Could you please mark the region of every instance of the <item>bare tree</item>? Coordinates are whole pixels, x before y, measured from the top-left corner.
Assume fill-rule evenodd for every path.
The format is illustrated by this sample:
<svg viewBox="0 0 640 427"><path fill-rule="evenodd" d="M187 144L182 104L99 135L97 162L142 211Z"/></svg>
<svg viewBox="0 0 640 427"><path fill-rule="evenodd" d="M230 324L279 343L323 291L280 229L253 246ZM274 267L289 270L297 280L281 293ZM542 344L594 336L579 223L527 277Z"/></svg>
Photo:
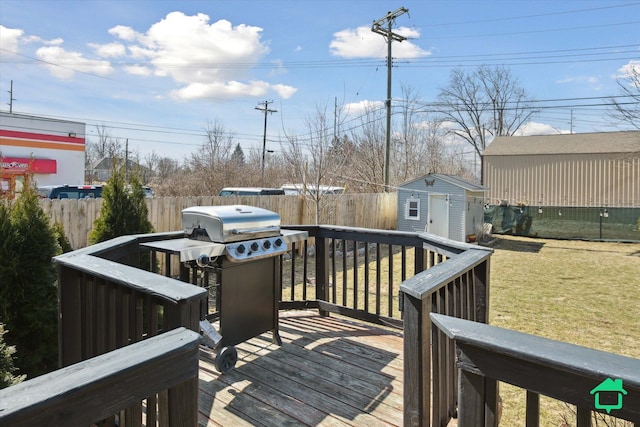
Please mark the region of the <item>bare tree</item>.
<svg viewBox="0 0 640 427"><path fill-rule="evenodd" d="M481 66L470 74L459 68L452 70L448 85L440 90L437 107L443 119L450 124L452 133L458 136L471 145L480 157L487 145L487 139L491 137L512 135L531 118L534 113L530 99L516 78L512 76L510 70L502 66Z"/></svg>
<svg viewBox="0 0 640 427"><path fill-rule="evenodd" d="M228 162L231 156L233 146L235 145L233 133L227 131L221 123L215 121L213 122L208 122L205 131L205 141L185 162L185 176L181 177L181 185L184 192L191 195L208 195L217 194L225 185L226 181L232 179L228 174Z"/></svg>
<svg viewBox="0 0 640 427"><path fill-rule="evenodd" d="M640 130L640 62L632 62L623 68L624 74L617 79L617 83L620 91L620 96L611 99L611 108L609 114L614 119Z"/></svg>
<svg viewBox="0 0 640 427"><path fill-rule="evenodd" d="M333 120L329 120L327 103L323 106L317 105L315 113L307 117L305 121L307 133L303 139L295 135L286 137L288 143L284 150L284 158L289 166L289 179L293 182L307 185L302 194L315 205L315 220L318 224L320 220L320 212L323 206L323 199L325 195L322 190L322 186L342 184L341 173L350 156L345 151L348 147L340 143L341 139L335 138ZM340 111L336 111L336 116L341 116Z"/></svg>
<svg viewBox="0 0 640 427"><path fill-rule="evenodd" d="M123 160L125 156L125 150L123 142L119 139L111 136L108 129L105 125L96 125L96 131L97 139L88 140L85 152L85 178L88 182L92 182L94 178L97 178L93 167L99 160L108 159L110 163L116 160ZM111 167L109 163L106 167L109 171ZM107 179L103 175L102 179Z"/></svg>
<svg viewBox="0 0 640 427"><path fill-rule="evenodd" d="M224 163L230 158L232 152L232 148L234 144L234 135L226 130L221 123L216 121L212 122L208 122L205 130L206 134L205 138L205 142L196 153L192 153L192 160L195 165L211 168L215 168Z"/></svg>
<svg viewBox="0 0 640 427"><path fill-rule="evenodd" d="M394 134L396 140L393 151L394 155L393 167L395 184L399 184L427 173L456 173L457 169L448 167L451 162L451 156L455 154L452 147L447 146L447 130L443 125L443 119L424 109L418 93L409 86L402 86L403 102L399 104L400 115L402 122L399 126L399 131Z"/></svg>
<svg viewBox="0 0 640 427"><path fill-rule="evenodd" d="M349 188L363 192L379 192L384 190L385 129L384 110L369 105L360 119L360 124L351 132L350 139L353 146L352 162L345 173L349 180Z"/></svg>

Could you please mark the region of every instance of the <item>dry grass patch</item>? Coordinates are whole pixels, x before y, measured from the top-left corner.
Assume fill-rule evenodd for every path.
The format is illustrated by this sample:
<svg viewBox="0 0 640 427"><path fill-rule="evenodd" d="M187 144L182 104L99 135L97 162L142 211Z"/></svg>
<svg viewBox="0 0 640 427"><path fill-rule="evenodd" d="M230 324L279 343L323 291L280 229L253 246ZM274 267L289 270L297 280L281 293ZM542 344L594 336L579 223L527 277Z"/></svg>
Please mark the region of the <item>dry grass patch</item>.
<svg viewBox="0 0 640 427"><path fill-rule="evenodd" d="M492 258L490 323L498 326L640 359L640 256L640 244L532 239L504 236L497 239L494 245L495 252ZM503 425L524 425L524 391L502 384L501 389L504 404ZM541 401L542 425L562 426L562 416L568 410L560 403L544 397Z"/></svg>

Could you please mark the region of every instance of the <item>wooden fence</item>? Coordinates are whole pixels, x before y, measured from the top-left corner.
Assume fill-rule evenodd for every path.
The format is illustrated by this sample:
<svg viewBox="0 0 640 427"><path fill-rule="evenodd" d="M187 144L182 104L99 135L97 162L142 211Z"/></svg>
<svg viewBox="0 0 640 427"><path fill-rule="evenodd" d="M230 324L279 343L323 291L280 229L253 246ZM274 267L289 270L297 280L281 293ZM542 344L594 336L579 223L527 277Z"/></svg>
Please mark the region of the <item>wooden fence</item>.
<svg viewBox="0 0 640 427"><path fill-rule="evenodd" d="M233 197L199 196L197 197L159 197L147 199L149 211L149 219L157 232L176 231L182 229L181 212L184 208L195 206L208 206L242 204L260 207L279 213L283 225L306 225L315 224L316 204L312 201L294 196L241 196ZM323 224L388 230L397 228L397 193L373 193L365 194L326 195L320 202L319 222ZM86 199L78 200L66 199L58 200L42 199L41 204L44 211L55 221L61 223L74 250L88 246L88 237L93 227L93 223L99 215L102 199Z"/></svg>

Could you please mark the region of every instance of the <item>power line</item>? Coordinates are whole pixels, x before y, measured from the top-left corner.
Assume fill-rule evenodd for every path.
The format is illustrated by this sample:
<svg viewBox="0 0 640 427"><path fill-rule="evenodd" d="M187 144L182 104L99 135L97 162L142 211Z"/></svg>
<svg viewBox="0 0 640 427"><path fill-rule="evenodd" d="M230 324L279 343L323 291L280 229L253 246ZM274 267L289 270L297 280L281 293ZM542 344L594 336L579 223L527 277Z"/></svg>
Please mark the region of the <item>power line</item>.
<svg viewBox="0 0 640 427"><path fill-rule="evenodd" d="M130 141L155 143L179 146L202 146L206 137L206 132L187 128L168 127L127 122L101 120L88 118L65 116L38 115L53 120L65 119L87 123L87 127L96 126L105 126L114 130L121 130L146 134L194 136L203 138L203 143L178 142L152 138L128 137ZM602 114L610 105L608 101L617 100L619 104L628 105L638 105L638 102L624 102L632 96L615 96L562 98L533 100L534 109L544 111L548 114L556 110L560 111L570 109L581 111L581 115L589 115L593 111L600 111L592 114L594 118L602 118ZM343 134L357 131L357 130L383 120L379 113L386 107L378 107L353 117L343 123L340 130ZM410 108L412 112L427 113L437 113L443 110L444 105L436 102L417 102L417 108ZM241 141L254 141L264 135L247 134L240 134L230 131L225 133L226 136L237 138ZM289 137L302 146L306 146L305 142L310 141L312 133L304 133ZM266 135L266 141L278 144L283 144L287 142L287 138ZM45 130L31 128L23 129L32 131ZM584 123L577 116L573 121ZM451 110L455 108L454 104L449 106ZM514 108L507 106L507 110ZM561 118L557 120L567 120Z"/></svg>
<svg viewBox="0 0 640 427"><path fill-rule="evenodd" d="M484 23L499 22L543 17L556 16L588 12L627 7L640 5L640 3L636 2L635 3L631 3L593 8L572 10L529 15L524 15L511 17L495 18L480 20L465 21L441 23L439 24L429 24L430 27L449 27L453 25L486 24Z"/></svg>

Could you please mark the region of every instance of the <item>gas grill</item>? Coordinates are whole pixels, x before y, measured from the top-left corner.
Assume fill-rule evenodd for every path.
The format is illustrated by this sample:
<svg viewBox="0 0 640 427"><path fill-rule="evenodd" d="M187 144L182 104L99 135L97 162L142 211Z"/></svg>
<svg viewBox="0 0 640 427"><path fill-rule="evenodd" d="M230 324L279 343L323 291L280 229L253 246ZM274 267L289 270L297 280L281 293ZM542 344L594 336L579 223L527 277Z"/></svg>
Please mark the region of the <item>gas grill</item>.
<svg viewBox="0 0 640 427"><path fill-rule="evenodd" d="M268 331L272 331L274 343L281 345L278 329L278 319L281 276L279 255L286 253L292 243L307 239L308 233L304 231L280 229L280 215L265 209L242 205L225 206L196 206L182 210L183 238L143 243L145 247L167 254L178 255L183 266L191 270L192 283L211 288L210 297L215 300L215 311L207 315L207 319L200 322L205 342L216 351L216 368L223 373L233 368L237 359L237 352L233 346ZM218 321L218 331L212 326L211 321Z"/></svg>

